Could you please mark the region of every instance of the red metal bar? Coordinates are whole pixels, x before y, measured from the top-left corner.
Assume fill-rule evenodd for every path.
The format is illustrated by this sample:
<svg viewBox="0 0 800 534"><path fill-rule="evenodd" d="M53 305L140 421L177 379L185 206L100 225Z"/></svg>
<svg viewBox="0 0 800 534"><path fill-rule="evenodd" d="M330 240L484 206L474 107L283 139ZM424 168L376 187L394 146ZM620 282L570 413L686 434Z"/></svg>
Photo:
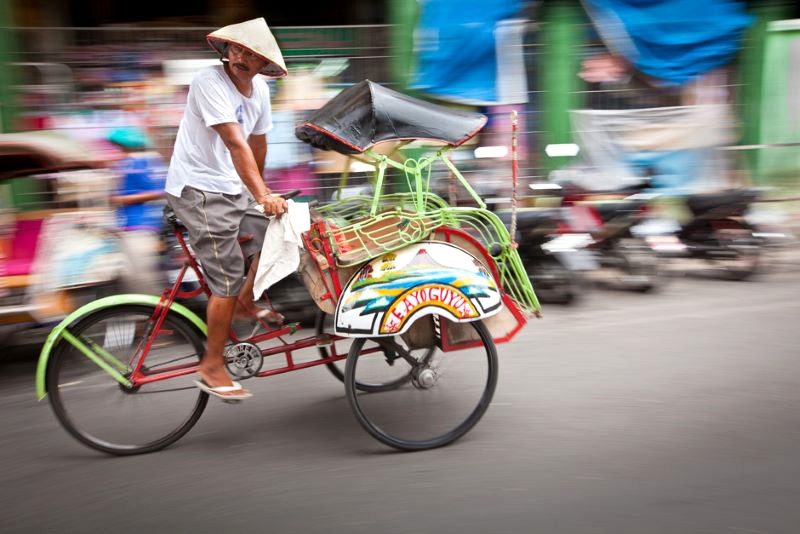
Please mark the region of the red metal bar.
<svg viewBox="0 0 800 534"><path fill-rule="evenodd" d="M196 372L198 367L197 364L184 364L161 369L154 373L142 373L140 369L134 372L131 379L135 387L136 386L174 378L187 375ZM281 353L287 353L304 348L320 345L320 337L314 337L304 338L293 343L275 347L270 347L262 350L262 356L268 356ZM300 369L343 359L347 356L342 356L334 356L324 359L298 364L293 363L291 358L287 359L287 366L280 368L284 372L296 369ZM255 376L266 376L277 373L266 372L269 374L260 373Z"/></svg>
<svg viewBox="0 0 800 534"><path fill-rule="evenodd" d="M153 313L150 318L151 322L155 318L155 324L152 330L148 336L144 346L132 370L131 376L131 380L136 387L136 377L142 376L141 369L145 359L159 333L169 311L170 307L178 292L188 266L184 263L171 289L167 295L163 294Z"/></svg>
<svg viewBox="0 0 800 534"><path fill-rule="evenodd" d="M320 338L316 336L312 337L309 337L298 340L292 343L274 347L268 347L261 350L261 354L266 357L285 352L290 352L314 346L320 345Z"/></svg>
<svg viewBox="0 0 800 534"><path fill-rule="evenodd" d="M334 355L327 357L297 364L292 363L285 367L263 371L254 376L259 377L265 377L316 366L346 359L348 354L342 355ZM370 354L384 351L379 347L363 350L360 355ZM317 340L320 338L308 338ZM265 350L262 354L267 355ZM316 345L320 343L312 343Z"/></svg>
<svg viewBox="0 0 800 534"><path fill-rule="evenodd" d="M194 256L186 243L182 231L175 229L174 231L177 239L185 255L185 261L190 266L197 276L200 287L207 296L211 295L210 290L208 287L201 270ZM194 296L199 295L199 291L198 293Z"/></svg>
<svg viewBox="0 0 800 534"><path fill-rule="evenodd" d="M341 360L346 358L346 356L332 357L333 356L327 358L314 360L280 368L263 371L255 375L255 376L260 378L289 372L325 364Z"/></svg>
<svg viewBox="0 0 800 534"><path fill-rule="evenodd" d="M332 238L325 227L323 226L323 232L321 235L323 248L329 267L329 271L332 283L334 287L334 291L333 298L336 303L341 296L343 289L339 281L338 270L336 263L336 257L331 247L331 242Z"/></svg>
<svg viewBox="0 0 800 534"><path fill-rule="evenodd" d="M130 377L134 387L138 387L147 384L193 374L197 372L198 365L193 365L193 366L178 370L167 372L160 372L156 374L148 374L136 373Z"/></svg>
<svg viewBox="0 0 800 534"><path fill-rule="evenodd" d="M291 355L292 351L322 345L320 336L304 338L293 343L282 346L266 348L261 351L264 357L281 353L287 353L287 366L263 371L254 376L259 377L265 377L317 366L346 359L347 354L338 355L335 346L335 341L343 338L334 337L333 342L330 346L332 355L328 357L295 364ZM159 370L157 373L143 373L139 370L133 373L131 379L135 387L147 384L188 375L197 372L197 364L178 365ZM376 347L363 350L361 355L383 352L381 347Z"/></svg>
<svg viewBox="0 0 800 534"><path fill-rule="evenodd" d="M260 320L261 325L265 328L266 332L249 338L240 339L232 329L229 335L230 339L236 343L241 342L247 342L256 344L278 338L286 346L291 345L281 340L281 336L289 335L293 334L302 329L302 326L298 323L290 323L275 329L270 328L268 324Z"/></svg>

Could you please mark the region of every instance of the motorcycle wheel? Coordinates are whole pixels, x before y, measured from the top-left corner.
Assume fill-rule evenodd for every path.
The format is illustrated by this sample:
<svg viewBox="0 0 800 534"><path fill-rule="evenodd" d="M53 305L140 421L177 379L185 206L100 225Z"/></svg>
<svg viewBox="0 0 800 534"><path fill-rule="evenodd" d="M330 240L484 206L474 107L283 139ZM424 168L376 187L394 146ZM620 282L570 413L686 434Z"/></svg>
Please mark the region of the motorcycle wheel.
<svg viewBox="0 0 800 534"><path fill-rule="evenodd" d="M576 273L568 269L552 256L545 256L539 260L526 262L525 268L539 301L544 303L568 305L574 303L578 299L580 282Z"/></svg>
<svg viewBox="0 0 800 534"><path fill-rule="evenodd" d="M619 266L621 270L620 283L624 289L645 293L656 290L659 286L662 274L658 257L645 240L638 238L627 238L619 240L612 252L617 256L620 261Z"/></svg>
<svg viewBox="0 0 800 534"><path fill-rule="evenodd" d="M728 279L739 281L746 280L755 274L759 268L761 257L761 243L753 234L753 230L747 225L735 220L727 220L715 227L712 237L722 254L715 261L721 265Z"/></svg>

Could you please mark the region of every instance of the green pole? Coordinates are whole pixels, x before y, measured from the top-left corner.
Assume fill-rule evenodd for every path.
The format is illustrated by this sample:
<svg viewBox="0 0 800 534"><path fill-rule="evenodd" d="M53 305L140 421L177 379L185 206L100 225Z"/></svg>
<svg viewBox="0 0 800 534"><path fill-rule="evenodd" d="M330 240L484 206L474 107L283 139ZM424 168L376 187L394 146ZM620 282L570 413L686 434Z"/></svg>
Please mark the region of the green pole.
<svg viewBox="0 0 800 534"><path fill-rule="evenodd" d="M388 5L388 20L391 25L390 32L391 51L390 70L391 79L396 85L396 89L402 91L406 90L410 79L413 60L413 33L416 25L418 14L417 0L389 0Z"/></svg>
<svg viewBox="0 0 800 534"><path fill-rule="evenodd" d="M15 103L15 97L13 89L14 83L12 72L8 65L13 59L15 51L15 41L12 28L13 26L11 0L0 0L0 132L8 132L14 130L14 117L16 112Z"/></svg>
<svg viewBox="0 0 800 534"><path fill-rule="evenodd" d="M761 126L764 102L765 66L766 40L769 23L774 20L780 20L786 16L786 6L778 2L771 1L752 6L750 12L756 19L745 34L739 59L739 67L738 71L740 115L742 127L741 143L745 145L757 145L763 143L763 134ZM746 164L755 183L762 182L760 165L761 149L744 151Z"/></svg>
<svg viewBox="0 0 800 534"><path fill-rule="evenodd" d="M542 11L541 41L542 49L541 61L537 70L537 78L541 93L540 99L542 112L540 146L542 150L549 144L569 143L573 141L569 110L583 107L584 98L581 92L584 88L583 82L578 76L580 65L579 47L581 43L582 29L585 19L582 15L582 10L576 2L567 0L553 0L544 3ZM573 158L552 158L544 157L544 167L548 171L558 168L570 162Z"/></svg>

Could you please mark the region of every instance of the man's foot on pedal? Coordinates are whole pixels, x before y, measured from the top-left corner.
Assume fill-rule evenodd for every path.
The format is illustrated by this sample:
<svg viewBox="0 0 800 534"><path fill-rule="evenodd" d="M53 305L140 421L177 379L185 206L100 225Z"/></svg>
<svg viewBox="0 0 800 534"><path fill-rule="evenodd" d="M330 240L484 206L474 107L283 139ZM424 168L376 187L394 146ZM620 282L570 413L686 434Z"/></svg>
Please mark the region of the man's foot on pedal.
<svg viewBox="0 0 800 534"><path fill-rule="evenodd" d="M282 327L285 321L285 317L281 314L273 310L269 309L263 309L256 314L257 318L264 321L268 324L273 327Z"/></svg>
<svg viewBox="0 0 800 534"><path fill-rule="evenodd" d="M269 308L263 308L253 305L247 307L237 304L233 319L236 322L252 321L256 320L266 322L271 328L277 328L283 326L285 319L283 315Z"/></svg>

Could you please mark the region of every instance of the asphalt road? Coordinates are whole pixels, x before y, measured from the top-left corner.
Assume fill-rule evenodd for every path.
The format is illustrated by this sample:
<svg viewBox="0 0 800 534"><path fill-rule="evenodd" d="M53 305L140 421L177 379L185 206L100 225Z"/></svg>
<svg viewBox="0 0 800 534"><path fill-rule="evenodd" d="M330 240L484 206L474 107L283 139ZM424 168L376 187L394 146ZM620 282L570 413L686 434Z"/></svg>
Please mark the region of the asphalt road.
<svg viewBox="0 0 800 534"><path fill-rule="evenodd" d="M800 272L785 269L744 284L696 278L675 280L655 296L596 290L576 308L548 307L544 319L532 322L511 344L500 346L501 374L495 399L486 416L469 435L448 448L418 453L395 453L372 439L358 426L347 405L341 386L322 367L249 383L257 396L239 407L212 402L196 427L173 447L151 455L114 459L84 448L61 430L47 403L34 400L32 360L0 364L0 530L4 532L114 532L459 533L797 533L800 526Z"/></svg>

